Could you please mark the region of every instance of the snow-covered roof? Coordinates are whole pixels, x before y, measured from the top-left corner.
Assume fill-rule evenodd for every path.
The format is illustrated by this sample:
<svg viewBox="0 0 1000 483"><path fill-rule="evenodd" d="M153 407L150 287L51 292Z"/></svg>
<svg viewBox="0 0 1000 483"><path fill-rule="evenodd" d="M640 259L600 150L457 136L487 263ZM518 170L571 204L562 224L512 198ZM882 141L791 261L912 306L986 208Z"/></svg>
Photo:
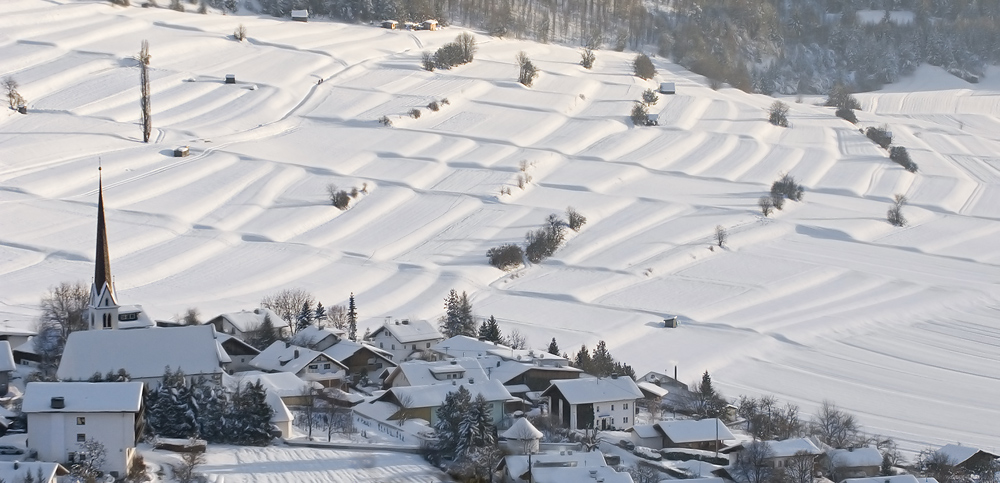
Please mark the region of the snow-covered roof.
<svg viewBox="0 0 1000 483"><path fill-rule="evenodd" d="M401 362L389 377L390 383L402 374L410 386L416 386L440 384L451 384L454 380L459 384L467 384L470 378L474 381L485 381L489 378L477 359L471 358L458 358L441 361L430 362L421 360ZM455 373L460 372L462 377L455 379L436 378L435 374Z"/></svg>
<svg viewBox="0 0 1000 483"><path fill-rule="evenodd" d="M226 378L227 382L231 385L238 383L242 385L259 382L268 392L272 392L276 394L280 397L289 397L302 396L309 388L319 389L323 386L314 381L304 381L292 372L286 372L266 373L258 371L249 371L247 372L240 372Z"/></svg>
<svg viewBox="0 0 1000 483"><path fill-rule="evenodd" d="M796 438L792 439L777 441L774 440L766 441L772 453L772 456L778 458L790 457L801 451L807 452L812 455L819 455L823 453L819 448L808 439L804 438ZM879 455L877 464L881 464L881 456Z"/></svg>
<svg viewBox="0 0 1000 483"><path fill-rule="evenodd" d="M702 441L731 440L736 438L718 418L710 418L701 420L679 420L663 421L658 423L661 429L673 443L686 443Z"/></svg>
<svg viewBox="0 0 1000 483"><path fill-rule="evenodd" d="M481 382L477 380L474 384L445 384L396 387L390 389L380 396L376 400L386 401L392 398L400 402L406 402L406 407L411 408L437 407L441 405L449 393L456 391L463 386L470 392L473 399L480 394L489 402L511 400L512 396L498 380L486 380Z"/></svg>
<svg viewBox="0 0 1000 483"><path fill-rule="evenodd" d="M667 390L649 382L642 381L637 383L637 385L643 392L651 394L655 397L662 397L669 393Z"/></svg>
<svg viewBox="0 0 1000 483"><path fill-rule="evenodd" d="M0 341L0 372L5 372L14 371L16 368L11 347L8 341Z"/></svg>
<svg viewBox="0 0 1000 483"><path fill-rule="evenodd" d="M543 437L543 433L533 426L527 418L521 417L515 420L511 427L502 433L503 438L516 440L533 439L539 439Z"/></svg>
<svg viewBox="0 0 1000 483"><path fill-rule="evenodd" d="M265 391L267 404L274 410L271 422L285 422L292 421L294 417L281 398L288 396L283 396L280 390L276 389L274 382L291 387L284 387L286 393L295 390L295 385L286 382L289 375L303 385L313 385L321 387L318 383L313 382L309 383L303 381L293 374L289 373L279 373L271 374L251 371L246 373L238 373L234 376L223 374L223 384L230 389L234 389L238 386L244 386L248 383L255 383L259 382ZM299 391L289 395L302 395L302 390L299 385Z"/></svg>
<svg viewBox="0 0 1000 483"><path fill-rule="evenodd" d="M102 412L139 412L141 405L143 382L104 382L100 383L80 382L31 382L26 385L22 403L22 413L48 413L52 412L69 413ZM52 398L63 397L64 408L52 408Z"/></svg>
<svg viewBox="0 0 1000 483"><path fill-rule="evenodd" d="M882 476L866 478L851 478L843 480L841 483L923 483L915 475L905 474L906 475Z"/></svg>
<svg viewBox="0 0 1000 483"><path fill-rule="evenodd" d="M215 335L218 342L225 352L225 344L230 344L231 349L233 345L239 346L242 351L254 354L259 354L260 351L246 342L234 336L220 332L216 332Z"/></svg>
<svg viewBox="0 0 1000 483"><path fill-rule="evenodd" d="M567 366L568 361L561 356L550 354L544 350L524 349L516 349L497 343L479 340L468 336L458 335L442 341L432 346L431 350L450 357L482 357L495 356L508 361L515 361L525 363L532 363L539 366L554 366L572 370Z"/></svg>
<svg viewBox="0 0 1000 483"><path fill-rule="evenodd" d="M531 455L531 469L532 481L536 483L558 483L596 481L595 478L603 479L605 483L634 483L629 473L620 473L609 467L605 462L603 453L599 451L588 452L574 451L567 451L563 453L544 453ZM510 455L505 457L504 463L508 473L516 478L524 475L528 470L528 455ZM591 471L596 472L592 476Z"/></svg>
<svg viewBox="0 0 1000 483"><path fill-rule="evenodd" d="M844 468L875 466L880 466L882 462L882 456L878 449L869 447L864 448L844 449L836 449L828 451L827 454L830 459L833 466Z"/></svg>
<svg viewBox="0 0 1000 483"><path fill-rule="evenodd" d="M982 450L980 448L965 446L958 444L947 444L936 451L943 454L948 457L950 464L954 465L958 465L964 462L976 454L981 451L990 455L995 459L999 456Z"/></svg>
<svg viewBox="0 0 1000 483"><path fill-rule="evenodd" d="M121 321L119 318L118 325L118 329L126 329L147 328L155 326L155 322L147 315L141 305L120 305L118 311L119 316L123 314L136 314L136 319L129 321Z"/></svg>
<svg viewBox="0 0 1000 483"><path fill-rule="evenodd" d="M278 328L283 327L287 327L289 324L268 308L258 308L251 311L244 310L237 312L221 314L208 322L210 324L215 322L220 318L228 322L239 331L244 332L255 330L263 323L266 316L270 316L270 320L274 327Z"/></svg>
<svg viewBox="0 0 1000 483"><path fill-rule="evenodd" d="M660 437L661 435L656 424L643 424L641 425L634 425L631 429L638 437L643 438L649 438Z"/></svg>
<svg viewBox="0 0 1000 483"><path fill-rule="evenodd" d="M12 350L22 353L31 354L35 354L34 341L34 336L29 336L25 342L19 345Z"/></svg>
<svg viewBox="0 0 1000 483"><path fill-rule="evenodd" d="M551 394L555 387L570 404L581 404L616 401L640 399L643 395L634 381L628 375L615 378L588 378L553 380L550 387L544 391L543 396Z"/></svg>
<svg viewBox="0 0 1000 483"><path fill-rule="evenodd" d="M291 341L293 344L305 347L309 347L320 342L329 337L336 339L340 339L345 338L346 332L340 329L328 326L321 328L315 325L311 325L301 329L296 332Z"/></svg>
<svg viewBox="0 0 1000 483"><path fill-rule="evenodd" d="M61 466L57 463L43 462L34 461L30 462L12 461L0 461L0 480L8 482L18 482L25 481L28 476L36 479L39 473L43 476L41 482L47 482L52 480L56 476L57 472L64 474L69 473L64 468L59 472Z"/></svg>
<svg viewBox="0 0 1000 483"><path fill-rule="evenodd" d="M340 362L344 361L352 356L362 348L366 348L375 354L380 356L386 361L393 364L390 354L371 345L355 342L348 339L341 339L331 346L323 350L322 352L337 361Z"/></svg>
<svg viewBox="0 0 1000 483"><path fill-rule="evenodd" d="M189 375L222 373L221 364L230 360L215 337L213 326L185 326L173 328L156 328L121 330L89 330L72 332L67 340L57 373L61 380L86 380L94 374L124 369L135 379L161 377L167 365L174 371L179 369Z"/></svg>
<svg viewBox="0 0 1000 483"><path fill-rule="evenodd" d="M310 349L289 344L283 341L276 341L250 361L251 365L265 371L297 373L318 358L325 360L332 358L321 352ZM343 370L347 370L346 366L334 359L333 363Z"/></svg>
<svg viewBox="0 0 1000 483"><path fill-rule="evenodd" d="M308 17L308 10L292 10L291 13L291 17L296 18L303 18Z"/></svg>
<svg viewBox="0 0 1000 483"><path fill-rule="evenodd" d="M32 330L23 328L9 327L2 327L0 330L0 336L30 336L37 335L37 331Z"/></svg>
<svg viewBox="0 0 1000 483"><path fill-rule="evenodd" d="M370 336L373 338L382 331L386 332L403 344L444 339L443 336L435 325L428 321L424 320L405 320L403 321L398 321L394 324L386 323L374 331Z"/></svg>

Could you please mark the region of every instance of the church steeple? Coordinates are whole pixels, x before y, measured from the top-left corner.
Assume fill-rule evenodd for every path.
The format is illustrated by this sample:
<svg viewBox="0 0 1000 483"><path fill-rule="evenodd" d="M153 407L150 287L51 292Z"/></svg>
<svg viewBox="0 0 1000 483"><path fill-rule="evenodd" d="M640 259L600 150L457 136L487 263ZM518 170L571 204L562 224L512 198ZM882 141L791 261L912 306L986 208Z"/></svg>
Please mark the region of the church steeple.
<svg viewBox="0 0 1000 483"><path fill-rule="evenodd" d="M107 233L104 209L103 190L103 184L99 167L99 195L97 229L94 282L94 286L98 292L102 291L106 283L110 294L114 299L113 281L111 277L110 262Z"/></svg>

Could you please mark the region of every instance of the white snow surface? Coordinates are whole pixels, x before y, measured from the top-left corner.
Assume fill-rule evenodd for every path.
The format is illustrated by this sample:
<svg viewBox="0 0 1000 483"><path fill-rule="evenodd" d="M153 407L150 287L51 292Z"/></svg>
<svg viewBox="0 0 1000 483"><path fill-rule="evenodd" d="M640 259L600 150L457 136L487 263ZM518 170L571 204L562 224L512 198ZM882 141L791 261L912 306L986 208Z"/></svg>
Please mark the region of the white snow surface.
<svg viewBox="0 0 1000 483"><path fill-rule="evenodd" d="M895 437L907 451L954 442L996 450L1000 431L1000 222L1000 71L994 68L975 86L930 66L880 92L861 94L860 127L887 124L921 169L907 173L829 108L789 100L791 128L773 127L764 120L772 97L708 88L704 78L657 58L658 78L643 82L630 74L631 53L600 51L593 71L581 68L576 48L478 36L480 47L473 64L431 73L419 69L420 54L455 38L459 27L433 32L392 31L368 26L111 6L108 2L13 0L0 2L0 76L14 76L28 102L28 116L0 109L0 320L30 328L43 292L62 281L92 280L98 161L103 167L113 277L121 303L138 303L160 319L196 306L206 317L257 305L262 296L288 287L308 290L326 305L343 304L353 291L364 319L400 314L436 321L448 290L468 291L478 316L496 315L506 334L517 328L540 351L554 338L568 352L604 339L613 354L643 373L679 365L682 380L693 380L707 369L726 396L772 394L812 412L826 398L855 414L868 432ZM589 220L551 259L507 275L485 264L487 249L522 237L571 204ZM150 40L153 135L150 144L140 142L137 53L143 38ZM755 202L783 172L805 185L805 197L765 220L758 216ZM636 129L627 119L632 101L661 81L676 82L677 92L653 106L661 125ZM514 55L523 49L543 72L531 89L516 84ZM345 212L328 205L325 187L332 183L343 189L367 187ZM887 225L884 215L895 193L907 195L906 228ZM716 224L728 228L729 246L710 250ZM521 160L533 179L522 191L515 185ZM249 30L248 42L235 42L230 33L242 22ZM663 316L679 314L680 328L663 329ZM172 149L187 145L192 156L173 159ZM450 102L435 113L424 106L446 97ZM403 115L412 108L423 109L419 120ZM376 124L383 114L393 121L391 129ZM225 74L236 74L238 85L223 84Z"/></svg>

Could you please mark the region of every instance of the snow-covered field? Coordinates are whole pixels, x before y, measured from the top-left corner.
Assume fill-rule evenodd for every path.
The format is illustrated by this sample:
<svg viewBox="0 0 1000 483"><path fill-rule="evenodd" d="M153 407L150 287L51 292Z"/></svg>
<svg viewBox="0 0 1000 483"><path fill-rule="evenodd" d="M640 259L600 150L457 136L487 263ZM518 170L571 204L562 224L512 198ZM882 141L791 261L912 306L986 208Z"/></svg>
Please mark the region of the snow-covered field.
<svg viewBox="0 0 1000 483"><path fill-rule="evenodd" d="M473 64L431 73L419 69L420 54L453 39L460 29L426 32L391 31L365 26L116 7L97 0L8 0L0 3L0 76L14 75L28 101L29 116L0 110L0 320L29 325L42 292L61 281L91 281L98 163L103 165L115 285L122 303L140 303L161 319L195 306L206 316L256 306L262 295L284 288L305 288L330 307L355 293L361 314L374 326L385 316L433 319L443 312L443 298L451 288L470 292L477 315L495 315L506 332L517 328L538 348L554 337L567 352L605 339L613 354L638 370L679 371L685 381L709 370L726 395L773 393L810 411L826 398L856 413L868 430L898 438L907 450L954 441L996 449L1000 442L1000 69L973 86L929 66L881 92L860 95L862 126L887 124L921 169L908 174L850 125L812 99L790 105L791 129L776 128L765 121L771 97L708 88L703 78L658 58L659 80L676 82L678 94L659 100L660 126L635 129L626 119L633 100L654 84L629 75L632 54L600 51L593 71L584 70L574 48L477 36L481 46ZM487 248L514 241L571 204L589 220L553 258L510 276L485 264ZM804 200L765 220L757 214L756 200L785 171L807 187ZM153 142L140 143L137 54L142 39L151 43ZM347 212L330 206L324 189L331 182L342 188L369 187ZM517 84L514 55L523 49L543 72L530 90ZM894 193L906 193L908 228L893 228L884 219ZM710 250L716 224L728 227L729 247ZM680 314L682 327L664 330L658 323L667 314ZM521 160L534 180L522 191L516 185ZM230 35L239 22L248 26L249 40L238 44ZM191 157L172 158L173 148L190 144ZM424 106L445 97L450 102L436 113ZM385 114L395 123L388 129L375 121ZM423 110L419 120L404 116L412 107ZM238 85L223 84L225 74L236 74Z"/></svg>

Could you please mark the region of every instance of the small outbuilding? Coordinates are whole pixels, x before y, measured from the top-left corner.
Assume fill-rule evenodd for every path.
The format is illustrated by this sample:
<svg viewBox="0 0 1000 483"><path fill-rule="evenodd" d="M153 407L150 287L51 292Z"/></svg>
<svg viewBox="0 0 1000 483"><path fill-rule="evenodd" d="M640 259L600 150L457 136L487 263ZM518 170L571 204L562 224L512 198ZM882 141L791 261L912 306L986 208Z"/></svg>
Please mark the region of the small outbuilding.
<svg viewBox="0 0 1000 483"><path fill-rule="evenodd" d="M523 417L518 417L509 429L505 431L502 435L506 440L507 449L513 454L517 454L521 455L535 453L539 452L539 442L543 435L538 429L533 426L527 418Z"/></svg>
<svg viewBox="0 0 1000 483"><path fill-rule="evenodd" d="M236 84L236 78L235 74L226 74L225 79L225 83L228 84Z"/></svg>
<svg viewBox="0 0 1000 483"><path fill-rule="evenodd" d="M663 94L675 94L676 91L674 82L660 82L659 92Z"/></svg>
<svg viewBox="0 0 1000 483"><path fill-rule="evenodd" d="M423 21L420 25L420 29L425 30L436 31L438 28L438 21L431 19Z"/></svg>
<svg viewBox="0 0 1000 483"><path fill-rule="evenodd" d="M18 112L22 114L27 114L27 109L25 105L22 104L17 107L17 112Z"/></svg>
<svg viewBox="0 0 1000 483"><path fill-rule="evenodd" d="M679 325L678 317L677 316L673 316L664 319L664 327L667 328L677 328Z"/></svg>
<svg viewBox="0 0 1000 483"><path fill-rule="evenodd" d="M381 22L381 27L387 29L396 29L398 25L398 22L394 20L385 20Z"/></svg>
<svg viewBox="0 0 1000 483"><path fill-rule="evenodd" d="M308 10L291 10L291 18L293 21L306 22L308 21L308 17L309 15Z"/></svg>
<svg viewBox="0 0 1000 483"><path fill-rule="evenodd" d="M176 157L185 157L189 156L189 147L187 146L177 147L173 152L173 156Z"/></svg>

